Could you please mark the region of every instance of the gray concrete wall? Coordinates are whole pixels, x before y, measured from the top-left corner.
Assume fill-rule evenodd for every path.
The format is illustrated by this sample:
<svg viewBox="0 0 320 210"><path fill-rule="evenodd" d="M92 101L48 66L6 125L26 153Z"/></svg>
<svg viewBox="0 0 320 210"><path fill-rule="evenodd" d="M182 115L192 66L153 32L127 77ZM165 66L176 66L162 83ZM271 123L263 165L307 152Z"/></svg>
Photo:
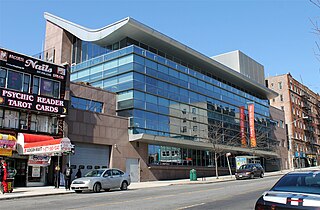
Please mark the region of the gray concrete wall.
<svg viewBox="0 0 320 210"><path fill-rule="evenodd" d="M213 59L242 74L251 79L264 86L265 85L264 66L260 64L245 54L238 50L234 51L211 57Z"/></svg>

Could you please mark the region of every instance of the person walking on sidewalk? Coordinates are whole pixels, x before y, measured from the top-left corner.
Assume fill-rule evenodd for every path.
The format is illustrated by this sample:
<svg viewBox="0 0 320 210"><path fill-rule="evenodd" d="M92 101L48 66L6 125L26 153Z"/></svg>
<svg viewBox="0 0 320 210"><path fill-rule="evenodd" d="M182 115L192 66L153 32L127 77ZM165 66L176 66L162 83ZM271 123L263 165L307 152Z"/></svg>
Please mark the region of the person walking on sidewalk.
<svg viewBox="0 0 320 210"><path fill-rule="evenodd" d="M2 183L3 181L4 172L2 162L1 160L0 165L0 190L3 195L4 193L4 191Z"/></svg>
<svg viewBox="0 0 320 210"><path fill-rule="evenodd" d="M5 161L3 160L1 162L2 164L1 165L2 171L1 169L2 178L1 182L3 189L1 189L3 194L6 193L8 193L8 189L7 176L8 171L7 170L7 165Z"/></svg>
<svg viewBox="0 0 320 210"><path fill-rule="evenodd" d="M56 165L54 175L54 184L55 188L59 188L60 184L60 166L58 165Z"/></svg>
<svg viewBox="0 0 320 210"><path fill-rule="evenodd" d="M75 178L81 178L82 176L81 169L79 167L78 170L75 176Z"/></svg>
<svg viewBox="0 0 320 210"><path fill-rule="evenodd" d="M70 164L66 164L66 167L63 174L64 174L65 182L65 188L66 190L70 190L71 182L71 176L73 172L70 166L68 165Z"/></svg>

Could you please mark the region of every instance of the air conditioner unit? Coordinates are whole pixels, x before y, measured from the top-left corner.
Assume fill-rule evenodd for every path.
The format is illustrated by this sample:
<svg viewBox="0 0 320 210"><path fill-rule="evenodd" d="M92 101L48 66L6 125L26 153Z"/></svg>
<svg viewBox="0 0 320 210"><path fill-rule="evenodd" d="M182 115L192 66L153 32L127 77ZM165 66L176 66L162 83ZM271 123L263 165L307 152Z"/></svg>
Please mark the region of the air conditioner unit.
<svg viewBox="0 0 320 210"><path fill-rule="evenodd" d="M27 130L28 128L28 126L26 125L21 125L21 130Z"/></svg>

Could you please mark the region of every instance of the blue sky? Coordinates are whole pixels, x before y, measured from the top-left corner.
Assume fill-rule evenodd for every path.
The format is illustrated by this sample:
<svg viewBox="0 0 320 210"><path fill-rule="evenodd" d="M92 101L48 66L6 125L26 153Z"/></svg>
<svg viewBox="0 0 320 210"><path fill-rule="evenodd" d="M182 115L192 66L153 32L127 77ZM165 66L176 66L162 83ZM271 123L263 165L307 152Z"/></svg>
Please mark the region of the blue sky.
<svg viewBox="0 0 320 210"><path fill-rule="evenodd" d="M41 52L45 33L45 21L43 17L43 12L48 12L88 28L99 28L129 16L151 27L208 56L216 55L235 50L240 50L260 63L264 65L266 76L278 75L290 72L298 81L302 82L314 91L320 93L320 63L313 54L316 48L315 41L319 41L319 37L312 32L313 27L309 19L320 21L320 9L307 0L292 0L282 1L262 0L250 1L240 0L236 1L198 0L171 0L157 1L153 0L137 1L80 0L0 0L0 46L29 55L33 55Z"/></svg>

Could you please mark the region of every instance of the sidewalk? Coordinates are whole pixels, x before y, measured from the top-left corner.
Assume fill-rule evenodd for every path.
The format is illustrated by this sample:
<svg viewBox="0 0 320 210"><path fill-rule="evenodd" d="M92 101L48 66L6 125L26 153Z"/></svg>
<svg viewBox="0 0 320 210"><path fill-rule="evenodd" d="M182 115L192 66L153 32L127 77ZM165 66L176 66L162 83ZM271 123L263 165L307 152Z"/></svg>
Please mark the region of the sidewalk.
<svg viewBox="0 0 320 210"><path fill-rule="evenodd" d="M19 198L32 197L44 196L55 195L67 194L74 193L74 191L66 191L63 187L56 189L52 186L46 186L42 187L24 187L14 188L13 193L0 194L0 200L15 199ZM154 181L144 182L132 183L127 189L136 189L156 187L175 185L194 184L202 184L215 183L229 181L235 181L235 177L228 175L226 176L219 176L219 180L214 177L198 178L197 181L191 181L188 179L171 180L161 181ZM265 177L281 175L288 173L291 170L282 170L284 171L269 172L265 173ZM312 168L307 168L307 170L320 169L320 167L314 167Z"/></svg>

